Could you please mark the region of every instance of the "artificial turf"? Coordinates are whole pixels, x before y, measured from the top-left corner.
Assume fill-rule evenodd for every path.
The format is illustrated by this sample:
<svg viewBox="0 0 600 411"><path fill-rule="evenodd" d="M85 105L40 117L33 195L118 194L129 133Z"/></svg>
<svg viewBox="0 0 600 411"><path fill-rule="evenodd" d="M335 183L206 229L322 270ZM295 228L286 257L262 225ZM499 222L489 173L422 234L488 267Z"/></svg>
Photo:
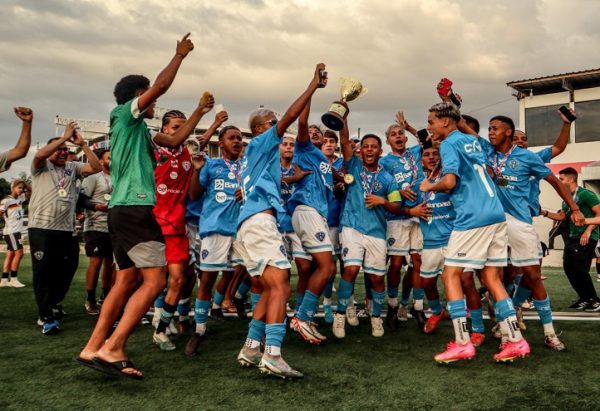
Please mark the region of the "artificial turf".
<svg viewBox="0 0 600 411"><path fill-rule="evenodd" d="M176 338L177 351L164 353L151 343L151 326L139 326L127 345L130 357L145 374L144 381L111 378L78 365L74 360L87 339L95 320L83 311L86 258L82 257L80 266L64 306L68 315L62 322L63 332L56 336L43 336L35 324L36 311L31 284L30 257L26 255L18 278L28 286L22 289L0 289L0 410L136 409L193 409L212 410L263 409L276 410L315 409L396 409L400 410L423 409L598 409L600 352L598 345L600 322L556 322L556 328L569 348L563 352L553 352L543 346L542 328L537 321L528 321L526 335L532 347L532 356L511 364L495 364L491 358L499 343L489 335L474 360L445 366L437 366L431 358L453 337L451 323L445 320L434 335L423 335L412 321L402 323L400 329L381 338L371 337L369 320L365 317L358 328L347 327L347 338L337 341L327 326L319 328L330 338L323 346L308 346L296 333L288 332L283 348L284 359L305 374L304 380L288 381L262 376L257 370L238 367L236 356L246 335L247 321L229 318L222 322L209 321L209 333L197 357L190 359L181 354L187 337ZM546 284L552 298L554 310L565 310L575 297L561 270L546 269Z"/></svg>

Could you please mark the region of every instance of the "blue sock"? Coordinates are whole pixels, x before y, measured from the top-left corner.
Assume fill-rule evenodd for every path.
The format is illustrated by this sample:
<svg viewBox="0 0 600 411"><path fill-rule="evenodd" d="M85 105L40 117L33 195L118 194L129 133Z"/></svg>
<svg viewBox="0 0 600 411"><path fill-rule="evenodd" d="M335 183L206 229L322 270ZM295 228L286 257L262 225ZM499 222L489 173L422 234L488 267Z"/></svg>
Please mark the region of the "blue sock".
<svg viewBox="0 0 600 411"><path fill-rule="evenodd" d="M349 302L349 300L352 294L353 287L353 283L347 281L342 278L340 278L338 293L338 297L337 312L340 313L345 313Z"/></svg>
<svg viewBox="0 0 600 411"><path fill-rule="evenodd" d="M305 294L306 293L298 293L297 291L296 296L295 307L295 311L298 312L303 301Z"/></svg>
<svg viewBox="0 0 600 411"><path fill-rule="evenodd" d="M496 318L498 322L506 320L510 316L515 316L516 314L512 301L509 297L496 302L495 306Z"/></svg>
<svg viewBox="0 0 600 411"><path fill-rule="evenodd" d="M381 314L382 307L385 301L385 291L378 291L372 290L373 298L372 316L377 317L379 317Z"/></svg>
<svg viewBox="0 0 600 411"><path fill-rule="evenodd" d="M365 292L366 298L371 300L373 299L372 288L372 284L368 274L365 273L364 276Z"/></svg>
<svg viewBox="0 0 600 411"><path fill-rule="evenodd" d="M221 306L221 303L222 305L224 299L224 295L219 292L215 290L213 301L215 305Z"/></svg>
<svg viewBox="0 0 600 411"><path fill-rule="evenodd" d="M429 300L428 303L429 307L434 314L438 315L442 312L443 308L441 304L440 303L439 299L432 299L434 300Z"/></svg>
<svg viewBox="0 0 600 411"><path fill-rule="evenodd" d="M177 313L178 311L180 317L186 317L188 316L190 311L190 307L189 298L187 298L179 300L177 307Z"/></svg>
<svg viewBox="0 0 600 411"><path fill-rule="evenodd" d="M401 293L401 297L400 302L402 305L408 305L411 292L412 288L403 288Z"/></svg>
<svg viewBox="0 0 600 411"><path fill-rule="evenodd" d="M512 299L513 305L515 307L521 307L521 306L533 292L530 289L525 287L521 285L519 285L516 290Z"/></svg>
<svg viewBox="0 0 600 411"><path fill-rule="evenodd" d="M413 299L416 300L423 300L425 295L424 289L420 288L413 288L412 292L413 294Z"/></svg>
<svg viewBox="0 0 600 411"><path fill-rule="evenodd" d="M309 290L307 290L304 295L301 306L300 307L296 314L298 318L303 321L312 321L316 312L317 306L319 300L319 296L313 293Z"/></svg>
<svg viewBox="0 0 600 411"><path fill-rule="evenodd" d="M196 324L206 324L208 317L208 313L211 305L210 301L204 300L196 299L195 305L194 318Z"/></svg>
<svg viewBox="0 0 600 411"><path fill-rule="evenodd" d="M165 288L159 295L156 299L154 303L154 307L157 308L161 308L161 310L164 306L164 300L166 296L167 292L167 288Z"/></svg>
<svg viewBox="0 0 600 411"><path fill-rule="evenodd" d="M512 281L511 283L505 285L505 289L508 295L511 296L513 295L515 289L515 285Z"/></svg>
<svg viewBox="0 0 600 411"><path fill-rule="evenodd" d="M250 292L251 300L251 307L252 311L254 311L256 304L259 302L261 295L262 294Z"/></svg>
<svg viewBox="0 0 600 411"><path fill-rule="evenodd" d="M387 292L388 298L397 298L398 294L399 291L397 287L389 287L388 285Z"/></svg>
<svg viewBox="0 0 600 411"><path fill-rule="evenodd" d="M451 319L464 318L466 318L466 310L467 312L466 301L463 299L459 299L461 300L449 301L447 304Z"/></svg>
<svg viewBox="0 0 600 411"><path fill-rule="evenodd" d="M238 293L243 297L247 294L250 289L250 285L243 281L242 281L239 286L237 290L237 294Z"/></svg>
<svg viewBox="0 0 600 411"><path fill-rule="evenodd" d="M485 331L483 320L483 312L482 308L478 308L480 309L470 309L471 323L472 332L482 333L486 332Z"/></svg>
<svg viewBox="0 0 600 411"><path fill-rule="evenodd" d="M327 283L323 292L323 296L330 299L332 297L334 281L335 281L335 276L333 276L330 279Z"/></svg>
<svg viewBox="0 0 600 411"><path fill-rule="evenodd" d="M265 329L266 325L264 322L252 319L249 324L247 338L252 340L261 341L263 337L264 335L265 337Z"/></svg>
<svg viewBox="0 0 600 411"><path fill-rule="evenodd" d="M270 346L281 347L286 331L286 327L285 323L274 323L270 324L266 324L265 332L266 336L265 346Z"/></svg>
<svg viewBox="0 0 600 411"><path fill-rule="evenodd" d="M542 324L547 324L552 323L552 312L550 304L550 300L548 296L545 300L533 300L533 304L536 309L541 320Z"/></svg>
<svg viewBox="0 0 600 411"><path fill-rule="evenodd" d="M514 282L515 286L519 286L520 282L521 283L523 276L523 274L517 274L514 279Z"/></svg>

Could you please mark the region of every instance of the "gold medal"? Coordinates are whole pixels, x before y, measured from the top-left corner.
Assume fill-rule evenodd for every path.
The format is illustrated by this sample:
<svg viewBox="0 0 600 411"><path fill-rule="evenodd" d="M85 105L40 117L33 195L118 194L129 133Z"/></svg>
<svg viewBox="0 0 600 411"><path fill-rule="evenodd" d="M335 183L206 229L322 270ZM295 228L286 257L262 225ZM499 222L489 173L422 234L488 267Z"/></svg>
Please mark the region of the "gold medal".
<svg viewBox="0 0 600 411"><path fill-rule="evenodd" d="M58 196L62 198L68 197L67 196L67 191L65 189L61 188L58 191Z"/></svg>
<svg viewBox="0 0 600 411"><path fill-rule="evenodd" d="M352 174L345 174L344 177L344 182L346 185L350 185L354 182L354 178Z"/></svg>
<svg viewBox="0 0 600 411"><path fill-rule="evenodd" d="M111 194L107 194L109 193L106 194L103 196L105 201L110 201L111 199Z"/></svg>

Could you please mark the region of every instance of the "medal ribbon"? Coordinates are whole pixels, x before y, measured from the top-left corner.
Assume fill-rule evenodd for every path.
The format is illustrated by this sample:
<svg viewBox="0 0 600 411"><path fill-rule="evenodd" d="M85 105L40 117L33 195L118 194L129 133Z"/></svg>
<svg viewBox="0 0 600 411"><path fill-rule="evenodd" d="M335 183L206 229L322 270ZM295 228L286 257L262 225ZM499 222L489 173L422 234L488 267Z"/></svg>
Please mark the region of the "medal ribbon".
<svg viewBox="0 0 600 411"><path fill-rule="evenodd" d="M362 183L364 191L365 191L365 195L370 194L372 194L375 181L376 181L379 173L382 169L382 166L378 166L378 168L371 180L370 184L369 185L367 176L369 172L368 171L364 166L363 167L360 174L361 174Z"/></svg>
<svg viewBox="0 0 600 411"><path fill-rule="evenodd" d="M517 146L513 145L509 151L505 156L499 163L498 158L498 152L496 152L494 157L493 164L493 171L497 178L502 178L502 169L513 151Z"/></svg>
<svg viewBox="0 0 600 411"><path fill-rule="evenodd" d="M223 157L223 160L226 166L230 172L234 175L239 187L241 187L241 171L239 174L237 170L241 170L241 166L240 161L239 159L230 164L230 161ZM236 166L233 165L238 165Z"/></svg>
<svg viewBox="0 0 600 411"><path fill-rule="evenodd" d="M110 195L112 192L112 183L110 178L107 178L104 172L101 173L105 183L108 187L108 191Z"/></svg>

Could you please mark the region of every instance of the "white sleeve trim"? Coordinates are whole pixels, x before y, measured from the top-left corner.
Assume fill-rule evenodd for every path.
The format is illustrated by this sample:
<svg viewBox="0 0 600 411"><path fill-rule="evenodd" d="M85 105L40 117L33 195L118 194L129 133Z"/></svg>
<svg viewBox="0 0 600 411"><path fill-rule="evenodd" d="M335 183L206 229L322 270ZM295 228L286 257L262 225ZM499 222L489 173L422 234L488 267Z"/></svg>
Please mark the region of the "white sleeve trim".
<svg viewBox="0 0 600 411"><path fill-rule="evenodd" d="M137 119L142 113L139 108L138 103L139 97L135 97L131 104L131 113L133 117Z"/></svg>

